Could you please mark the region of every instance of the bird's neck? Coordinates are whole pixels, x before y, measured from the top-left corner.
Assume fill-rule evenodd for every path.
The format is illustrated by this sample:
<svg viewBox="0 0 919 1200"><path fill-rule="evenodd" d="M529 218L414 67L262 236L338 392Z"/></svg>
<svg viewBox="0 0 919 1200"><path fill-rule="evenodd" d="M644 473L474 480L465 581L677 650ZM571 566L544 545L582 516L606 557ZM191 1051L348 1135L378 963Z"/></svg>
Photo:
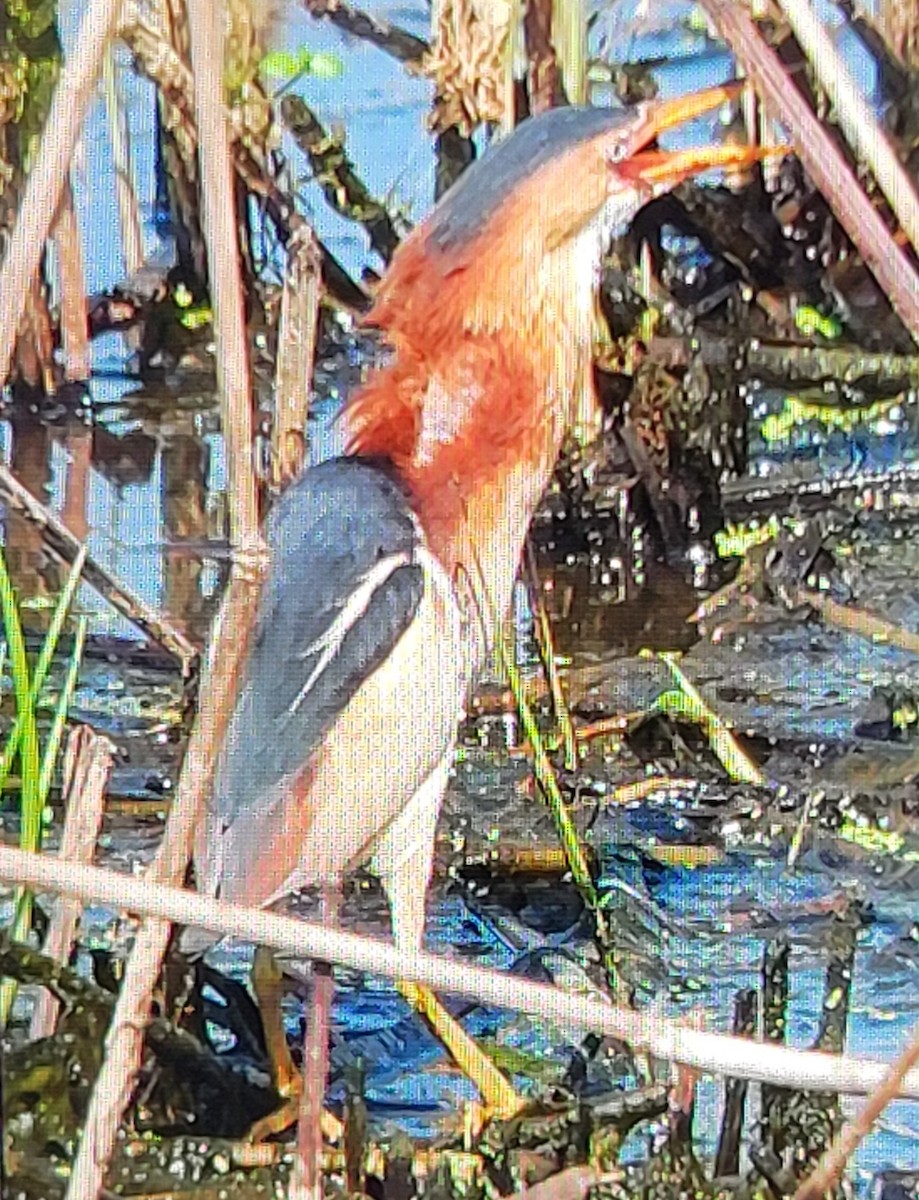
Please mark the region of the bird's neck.
<svg viewBox="0 0 919 1200"><path fill-rule="evenodd" d="M576 329L571 311L533 314L499 333L462 330L455 339L437 339L430 349L403 338L391 363L373 375L346 412L352 452L389 458L408 486L432 550L456 579L462 580L477 611L475 657L481 661L491 643L496 624L507 613L524 539L536 507L550 480L566 430L588 391L592 392L590 361L590 330L579 317Z"/></svg>
<svg viewBox="0 0 919 1200"><path fill-rule="evenodd" d="M552 469L567 422L567 397L562 401L555 386L529 361L494 339L466 335L450 354L440 351L418 356L402 347L391 364L376 373L353 400L346 414L350 452L389 459L409 488L433 547L437 548L453 539L457 526L466 523L470 503L481 493L489 494L523 469L536 503Z"/></svg>

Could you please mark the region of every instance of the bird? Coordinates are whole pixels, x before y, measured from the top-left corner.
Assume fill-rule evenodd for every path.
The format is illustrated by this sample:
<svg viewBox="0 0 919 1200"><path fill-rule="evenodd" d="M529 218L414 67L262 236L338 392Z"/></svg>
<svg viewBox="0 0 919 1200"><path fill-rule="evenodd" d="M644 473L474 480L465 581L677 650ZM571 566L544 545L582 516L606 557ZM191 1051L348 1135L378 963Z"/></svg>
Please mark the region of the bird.
<svg viewBox="0 0 919 1200"><path fill-rule="evenodd" d="M647 201L707 167L742 165L761 154L744 146L707 147L668 153L649 148L662 131L735 98L737 88L726 86L676 100L646 102L628 110L567 106L528 119L476 161L398 248L375 296L368 322L380 329L388 354L344 406L344 453L308 469L277 499L264 529L271 560L238 697L217 762L212 793L194 848L198 889L238 903L269 906L306 885L337 889L346 871L365 863L379 876L388 898L396 947L414 951L422 942L436 828L466 698L494 646L501 619L508 610L528 526L551 477L565 434L591 399L594 300L604 248Z"/></svg>

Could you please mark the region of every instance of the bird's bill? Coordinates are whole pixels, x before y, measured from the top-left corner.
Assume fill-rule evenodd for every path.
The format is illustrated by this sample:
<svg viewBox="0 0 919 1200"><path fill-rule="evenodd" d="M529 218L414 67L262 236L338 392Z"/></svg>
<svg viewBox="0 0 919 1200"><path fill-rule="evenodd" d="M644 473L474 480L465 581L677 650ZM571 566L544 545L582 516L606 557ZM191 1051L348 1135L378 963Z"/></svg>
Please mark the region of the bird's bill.
<svg viewBox="0 0 919 1200"><path fill-rule="evenodd" d="M686 178L710 169L742 170L771 155L784 153L786 148L781 146L715 145L670 152L644 149L663 132L739 98L744 85L736 83L722 85L682 97L648 104L631 130L627 155L617 165L617 172L627 179L643 184L655 192L667 191Z"/></svg>
<svg viewBox="0 0 919 1200"><path fill-rule="evenodd" d="M622 177L643 184L655 193L669 190L685 179L711 169L743 170L769 156L786 153L786 148L778 146L730 145L696 147L678 151L644 151L638 153L616 167Z"/></svg>
<svg viewBox="0 0 919 1200"><path fill-rule="evenodd" d="M649 143L663 132L711 111L726 103L737 101L742 93L743 83L729 83L672 99L653 101L645 106L640 125L636 132L639 144L636 149Z"/></svg>

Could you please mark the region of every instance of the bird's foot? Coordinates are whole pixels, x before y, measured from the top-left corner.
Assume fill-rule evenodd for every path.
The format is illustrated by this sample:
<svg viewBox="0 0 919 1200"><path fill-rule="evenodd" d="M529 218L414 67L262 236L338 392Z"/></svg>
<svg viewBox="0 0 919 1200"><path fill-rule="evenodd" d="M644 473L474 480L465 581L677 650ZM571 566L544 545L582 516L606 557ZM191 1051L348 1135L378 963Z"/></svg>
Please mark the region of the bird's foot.
<svg viewBox="0 0 919 1200"><path fill-rule="evenodd" d="M490 1114L500 1119L507 1119L515 1115L524 1106L524 1100L488 1056L445 1008L430 989L418 984L402 981L396 985L404 998L423 1018L465 1074L477 1087Z"/></svg>

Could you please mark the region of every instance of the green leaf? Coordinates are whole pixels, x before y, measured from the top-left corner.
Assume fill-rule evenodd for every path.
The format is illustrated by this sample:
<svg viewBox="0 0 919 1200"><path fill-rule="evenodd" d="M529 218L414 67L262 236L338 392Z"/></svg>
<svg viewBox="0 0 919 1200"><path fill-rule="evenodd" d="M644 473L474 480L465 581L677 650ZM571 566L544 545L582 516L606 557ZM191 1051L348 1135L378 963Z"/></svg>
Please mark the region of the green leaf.
<svg viewBox="0 0 919 1200"><path fill-rule="evenodd" d="M308 73L317 78L326 79L338 77L344 73L344 63L337 55L325 52L317 52L312 57Z"/></svg>
<svg viewBox="0 0 919 1200"><path fill-rule="evenodd" d="M259 65L260 73L267 77L278 79L289 79L296 75L311 75L318 78L332 78L342 75L344 68L343 61L335 54L324 52L314 52L302 46L297 52L272 51L265 55Z"/></svg>

